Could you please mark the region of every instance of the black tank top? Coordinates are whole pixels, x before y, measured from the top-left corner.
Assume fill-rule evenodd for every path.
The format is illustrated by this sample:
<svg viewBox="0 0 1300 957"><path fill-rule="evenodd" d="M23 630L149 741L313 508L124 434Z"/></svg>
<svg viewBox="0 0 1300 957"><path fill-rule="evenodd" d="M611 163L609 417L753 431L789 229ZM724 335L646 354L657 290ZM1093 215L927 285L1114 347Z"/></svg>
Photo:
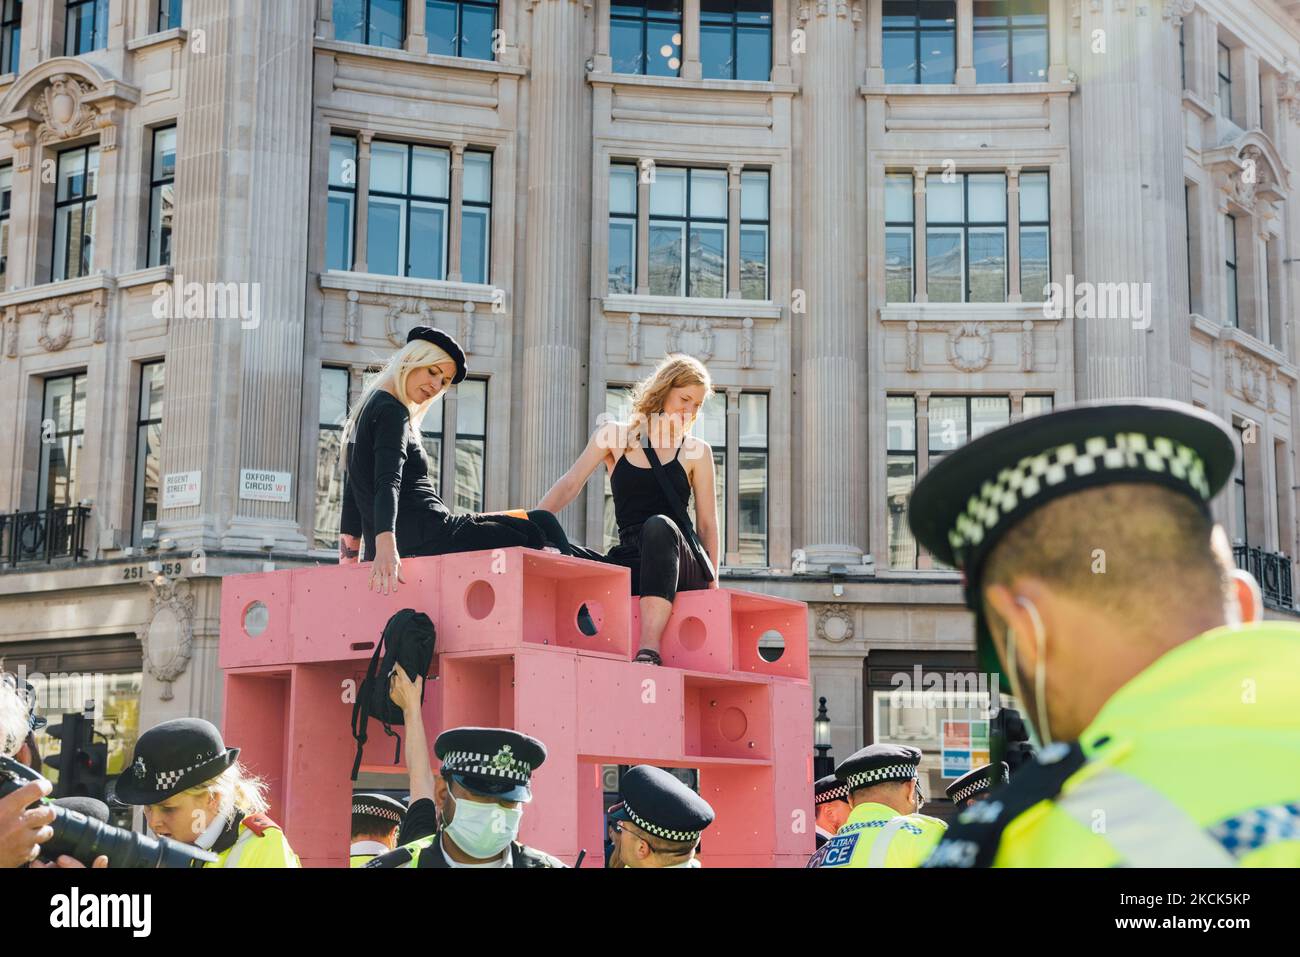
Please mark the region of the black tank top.
<svg viewBox="0 0 1300 957"><path fill-rule="evenodd" d="M668 501L651 467L639 467L629 462L625 453L616 464L610 478L617 527L620 531L643 524L650 517L657 514L673 516L677 510ZM685 509L690 502L691 488L684 468L678 460L681 450L680 445L672 460L663 466L670 484L680 497L681 509ZM642 448L646 444L643 437Z"/></svg>

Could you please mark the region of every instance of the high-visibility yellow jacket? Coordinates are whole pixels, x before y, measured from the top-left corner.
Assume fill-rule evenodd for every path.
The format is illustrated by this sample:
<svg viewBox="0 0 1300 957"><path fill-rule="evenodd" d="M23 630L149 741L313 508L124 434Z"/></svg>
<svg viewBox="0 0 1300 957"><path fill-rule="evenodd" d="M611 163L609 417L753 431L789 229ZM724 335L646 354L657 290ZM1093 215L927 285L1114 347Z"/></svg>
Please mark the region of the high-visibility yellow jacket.
<svg viewBox="0 0 1300 957"><path fill-rule="evenodd" d="M212 849L219 855L215 862L204 863L204 867L219 868L301 868L300 861L289 845L282 830L267 816L259 814L242 817L238 822L236 838L232 844L222 848L223 841L219 839Z"/></svg>
<svg viewBox="0 0 1300 957"><path fill-rule="evenodd" d="M1052 744L1018 772L1009 786L963 812L926 865L966 867L1125 866L1148 867L1300 866L1300 625L1267 621L1244 626L1215 628L1166 653L1114 693L1074 744Z"/></svg>
<svg viewBox="0 0 1300 957"><path fill-rule="evenodd" d="M887 805L870 802L856 805L837 833L813 855L808 867L917 867L924 861L943 835L946 825L939 819L919 814L902 814Z"/></svg>

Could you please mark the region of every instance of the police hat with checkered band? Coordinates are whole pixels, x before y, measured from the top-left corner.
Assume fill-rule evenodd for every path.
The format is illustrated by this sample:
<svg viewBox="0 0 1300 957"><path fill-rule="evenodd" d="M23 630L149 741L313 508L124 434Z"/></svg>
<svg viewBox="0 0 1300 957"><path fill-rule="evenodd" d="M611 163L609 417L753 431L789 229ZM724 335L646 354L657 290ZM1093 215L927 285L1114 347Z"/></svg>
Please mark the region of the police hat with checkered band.
<svg viewBox="0 0 1300 957"><path fill-rule="evenodd" d="M676 842L698 842L701 832L713 822L716 813L705 799L669 772L657 767L642 765L630 768L622 777L620 784L621 803L608 810L609 819L628 821L653 837Z"/></svg>
<svg viewBox="0 0 1300 957"><path fill-rule="evenodd" d="M846 784L832 773L819 779L814 783L815 799L815 807L836 800L848 801L848 790Z"/></svg>
<svg viewBox="0 0 1300 957"><path fill-rule="evenodd" d="M137 741L131 765L117 778L113 797L121 803L135 805L151 805L216 778L237 760L239 748L226 748L219 730L211 722L196 718L180 718L163 722L143 733Z"/></svg>
<svg viewBox="0 0 1300 957"><path fill-rule="evenodd" d="M436 739L434 750L442 765L440 774L477 794L497 799L526 802L531 800L530 780L533 772L545 761L547 751L542 741L509 729L474 727L462 727L445 731Z"/></svg>
<svg viewBox="0 0 1300 957"><path fill-rule="evenodd" d="M400 825L405 817L408 808L401 801L381 793L363 793L353 793L351 811L354 830L359 818L373 818L395 826Z"/></svg>
<svg viewBox="0 0 1300 957"><path fill-rule="evenodd" d="M903 745L883 744L873 744L859 750L840 763L835 770L835 777L846 785L848 792L882 783L911 781L918 777L918 766L922 758L922 752L915 748Z"/></svg>
<svg viewBox="0 0 1300 957"><path fill-rule="evenodd" d="M1007 676L1003 674L983 616L980 586L984 562L1007 531L1036 509L1063 496L1105 484L1155 483L1187 496L1209 515L1209 503L1232 473L1237 458L1231 428L1217 416L1181 402L1152 399L1124 399L1075 405L1017 422L984 435L947 456L919 481L909 500L908 521L916 540L940 561L963 570L966 604L975 612L978 661L985 672L1001 674L1002 691L1011 691ZM1077 547L1075 542L1062 542L1062 547Z"/></svg>
<svg viewBox="0 0 1300 957"><path fill-rule="evenodd" d="M944 788L947 795L959 809L963 809L970 804L972 800L987 792L994 784L994 765L986 764L963 775ZM998 783L1003 784L1009 782L1009 766L1004 762L999 762L1000 774Z"/></svg>

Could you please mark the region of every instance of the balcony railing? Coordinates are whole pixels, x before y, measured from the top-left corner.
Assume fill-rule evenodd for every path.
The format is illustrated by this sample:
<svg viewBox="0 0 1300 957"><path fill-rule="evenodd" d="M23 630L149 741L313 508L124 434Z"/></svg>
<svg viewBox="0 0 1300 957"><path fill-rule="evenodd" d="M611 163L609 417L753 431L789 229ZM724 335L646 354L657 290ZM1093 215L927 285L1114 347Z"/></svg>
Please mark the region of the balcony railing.
<svg viewBox="0 0 1300 957"><path fill-rule="evenodd" d="M20 565L48 563L63 559L76 561L85 557L85 533L91 509L86 506L60 506L36 511L0 514L0 567L13 568Z"/></svg>
<svg viewBox="0 0 1300 957"><path fill-rule="evenodd" d="M1282 554L1266 552L1262 549L1246 545L1235 545L1233 549L1234 561L1238 567L1250 573L1258 582L1263 593L1263 600L1266 607L1289 612L1294 611L1291 559Z"/></svg>

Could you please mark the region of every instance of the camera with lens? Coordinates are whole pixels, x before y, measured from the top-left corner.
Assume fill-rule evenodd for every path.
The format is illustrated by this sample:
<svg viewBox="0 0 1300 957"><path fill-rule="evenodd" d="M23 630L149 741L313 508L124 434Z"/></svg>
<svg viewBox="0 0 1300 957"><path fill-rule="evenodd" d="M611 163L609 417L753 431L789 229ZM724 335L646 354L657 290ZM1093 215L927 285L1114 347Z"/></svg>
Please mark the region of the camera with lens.
<svg viewBox="0 0 1300 957"><path fill-rule="evenodd" d="M1019 768L1034 758L1035 752L1029 741L1029 735L1022 717L1016 709L1001 707L990 723L990 753L994 760L1000 759L1007 764L1010 775L1013 779Z"/></svg>
<svg viewBox="0 0 1300 957"><path fill-rule="evenodd" d="M107 855L110 868L170 868L199 867L216 859L216 855L202 849L165 838L142 834L101 822L77 811L55 806L55 817L51 825L55 835L42 846L42 852L52 857L68 855L89 867L99 855ZM0 798L7 796L30 782L43 780L37 772L8 757L0 757Z"/></svg>

